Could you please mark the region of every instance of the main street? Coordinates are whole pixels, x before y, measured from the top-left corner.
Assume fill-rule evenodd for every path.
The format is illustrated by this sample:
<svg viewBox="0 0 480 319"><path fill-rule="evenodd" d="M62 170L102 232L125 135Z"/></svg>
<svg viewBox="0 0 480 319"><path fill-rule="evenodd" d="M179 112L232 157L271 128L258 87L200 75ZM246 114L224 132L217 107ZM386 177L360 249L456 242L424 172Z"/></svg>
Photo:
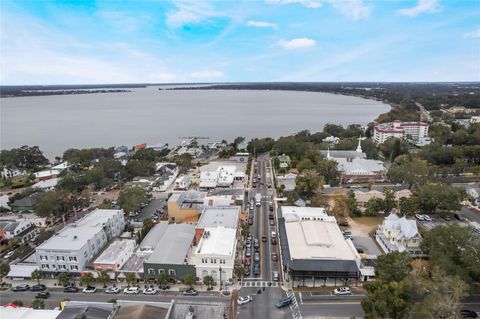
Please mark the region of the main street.
<svg viewBox="0 0 480 319"><path fill-rule="evenodd" d="M261 194L262 198L261 205L254 207L254 215L253 224L250 228L253 237L258 239L260 244L260 275L255 276L253 272L253 266L254 262L252 256L252 262L250 276L245 279L244 287L239 292L240 296L252 295L253 301L247 304L238 306L237 313L237 318L292 318L292 313L289 307L279 309L274 306L281 298L286 297L286 293L279 287L279 282L272 281L272 271L280 271L279 262L271 260L271 252L278 252L278 244L272 246L270 239L271 235L271 231L276 231L274 226L270 226L269 215L269 202L272 202L274 185L272 176L273 172L270 159L267 155L262 155L255 159L252 176L261 177L256 184L256 188L250 187L249 200L254 200L257 193ZM262 236L266 236L267 242L262 242ZM269 184L273 185L271 189L266 186Z"/></svg>

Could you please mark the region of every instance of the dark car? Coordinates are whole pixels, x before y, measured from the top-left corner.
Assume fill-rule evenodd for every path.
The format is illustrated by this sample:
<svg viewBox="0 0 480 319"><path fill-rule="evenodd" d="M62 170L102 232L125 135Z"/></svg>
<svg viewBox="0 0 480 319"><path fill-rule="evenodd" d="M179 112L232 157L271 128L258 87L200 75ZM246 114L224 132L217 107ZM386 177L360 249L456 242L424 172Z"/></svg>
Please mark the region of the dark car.
<svg viewBox="0 0 480 319"><path fill-rule="evenodd" d="M65 287L63 291L67 293L73 293L78 292L78 288L75 286L69 286Z"/></svg>
<svg viewBox="0 0 480 319"><path fill-rule="evenodd" d="M282 308L291 304L292 303L292 299L289 297L285 297L287 298L283 298L278 301L275 305L277 308Z"/></svg>
<svg viewBox="0 0 480 319"><path fill-rule="evenodd" d="M465 217L464 219L463 215L457 213L454 215L455 219L456 219L460 221L465 221Z"/></svg>
<svg viewBox="0 0 480 319"><path fill-rule="evenodd" d="M246 267L244 273L245 276L250 276L250 267Z"/></svg>
<svg viewBox="0 0 480 319"><path fill-rule="evenodd" d="M349 225L350 224L346 221L340 221L337 223L339 226L348 227Z"/></svg>
<svg viewBox="0 0 480 319"><path fill-rule="evenodd" d="M42 299L46 299L50 297L50 293L47 291L41 291L43 292L39 292L35 297L35 298Z"/></svg>
<svg viewBox="0 0 480 319"><path fill-rule="evenodd" d="M267 238L264 234L262 237L262 242L266 242L267 240Z"/></svg>
<svg viewBox="0 0 480 319"><path fill-rule="evenodd" d="M255 262L253 270L253 274L256 276L260 275L260 266L257 262L256 264Z"/></svg>
<svg viewBox="0 0 480 319"><path fill-rule="evenodd" d="M183 292L182 294L188 296L196 296L198 294L196 290L194 288L190 288L184 291Z"/></svg>
<svg viewBox="0 0 480 319"><path fill-rule="evenodd" d="M46 288L47 287L43 284L37 284L39 285L35 285L31 286L30 290L33 291L44 291Z"/></svg>
<svg viewBox="0 0 480 319"><path fill-rule="evenodd" d="M12 290L16 292L22 291L26 291L30 289L30 286L26 284L23 284L19 285L13 288Z"/></svg>
<svg viewBox="0 0 480 319"><path fill-rule="evenodd" d="M253 219L251 218L248 219L248 224L251 225L253 225Z"/></svg>
<svg viewBox="0 0 480 319"><path fill-rule="evenodd" d="M448 215L444 215L446 214L440 216L443 220L448 221L452 220L450 219L452 218Z"/></svg>
<svg viewBox="0 0 480 319"><path fill-rule="evenodd" d="M462 311L461 309L461 316L464 318L478 318L478 313L472 310L463 309Z"/></svg>

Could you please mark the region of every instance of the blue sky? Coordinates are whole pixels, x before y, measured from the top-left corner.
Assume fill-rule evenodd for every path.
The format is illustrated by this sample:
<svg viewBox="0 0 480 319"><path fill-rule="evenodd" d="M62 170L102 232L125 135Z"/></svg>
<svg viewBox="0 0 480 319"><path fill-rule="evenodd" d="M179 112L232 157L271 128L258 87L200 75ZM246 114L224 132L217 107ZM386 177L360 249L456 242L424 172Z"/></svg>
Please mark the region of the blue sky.
<svg viewBox="0 0 480 319"><path fill-rule="evenodd" d="M290 81L480 81L480 0L381 0L344 0L182 1L40 1L2 0L1 4L0 63L0 84L55 84L152 82L157 83L188 82Z"/></svg>

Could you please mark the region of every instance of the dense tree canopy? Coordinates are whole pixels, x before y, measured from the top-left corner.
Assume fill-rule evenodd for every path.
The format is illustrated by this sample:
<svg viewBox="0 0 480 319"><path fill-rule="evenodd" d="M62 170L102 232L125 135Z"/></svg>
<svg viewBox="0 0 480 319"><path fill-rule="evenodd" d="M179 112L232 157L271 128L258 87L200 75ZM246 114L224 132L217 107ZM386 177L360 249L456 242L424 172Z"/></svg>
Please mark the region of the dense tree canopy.
<svg viewBox="0 0 480 319"><path fill-rule="evenodd" d="M143 204L147 202L148 198L147 193L143 188L139 187L133 187L124 189L120 192L118 202L120 207L127 213L132 212L136 212L140 210Z"/></svg>
<svg viewBox="0 0 480 319"><path fill-rule="evenodd" d="M426 184L414 189L412 197L415 201L421 211L432 214L438 212L459 210L461 207L461 201L465 196L464 191L456 187L446 184Z"/></svg>
<svg viewBox="0 0 480 319"><path fill-rule="evenodd" d="M0 151L0 166L4 166L10 168L15 168L13 167L21 168L29 170L37 170L43 167L48 164L48 160L44 157L43 153L38 146L28 147L30 146L23 146L19 148L15 148L8 150L4 150Z"/></svg>

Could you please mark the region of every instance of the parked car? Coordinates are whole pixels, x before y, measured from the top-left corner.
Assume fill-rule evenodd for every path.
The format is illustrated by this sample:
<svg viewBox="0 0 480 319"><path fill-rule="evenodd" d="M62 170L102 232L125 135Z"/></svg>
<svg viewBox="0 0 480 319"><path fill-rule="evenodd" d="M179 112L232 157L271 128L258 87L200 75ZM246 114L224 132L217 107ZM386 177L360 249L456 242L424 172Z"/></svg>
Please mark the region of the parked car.
<svg viewBox="0 0 480 319"><path fill-rule="evenodd" d="M249 295L248 295L244 297L240 296L239 297L237 300L238 305L242 305L252 301L254 299Z"/></svg>
<svg viewBox="0 0 480 319"><path fill-rule="evenodd" d="M430 216L423 214L425 215L422 215L424 221L431 222L432 220Z"/></svg>
<svg viewBox="0 0 480 319"><path fill-rule="evenodd" d="M461 311L461 316L464 318L478 318L478 313L472 310L464 309L462 310Z"/></svg>
<svg viewBox="0 0 480 319"><path fill-rule="evenodd" d="M364 249L362 248L356 248L357 252L360 254L364 254Z"/></svg>
<svg viewBox="0 0 480 319"><path fill-rule="evenodd" d="M105 293L108 294L116 294L120 293L121 289L117 287L112 287L105 289Z"/></svg>
<svg viewBox="0 0 480 319"><path fill-rule="evenodd" d="M245 252L245 256L247 257L251 257L252 252L251 249L252 248L246 248Z"/></svg>
<svg viewBox="0 0 480 319"><path fill-rule="evenodd" d="M337 288L332 292L336 295L350 295L351 293L350 288L348 287L341 287Z"/></svg>
<svg viewBox="0 0 480 319"><path fill-rule="evenodd" d="M349 223L346 221L340 221L336 223L340 226L346 227L349 227Z"/></svg>
<svg viewBox="0 0 480 319"><path fill-rule="evenodd" d="M277 253L272 253L271 256L272 261L278 261L278 257Z"/></svg>
<svg viewBox="0 0 480 319"><path fill-rule="evenodd" d="M65 286L63 291L66 293L73 293L78 292L78 288L75 286L67 286L66 288Z"/></svg>
<svg viewBox="0 0 480 319"><path fill-rule="evenodd" d="M187 290L183 291L183 293L181 294L188 296L195 296L199 293L193 288L188 288Z"/></svg>
<svg viewBox="0 0 480 319"><path fill-rule="evenodd" d="M270 226L275 226L275 220L274 219L270 219L269 224L270 222Z"/></svg>
<svg viewBox="0 0 480 319"><path fill-rule="evenodd" d="M35 285L31 286L30 290L33 291L44 291L46 288L47 287L43 284L37 284L39 285Z"/></svg>
<svg viewBox="0 0 480 319"><path fill-rule="evenodd" d="M439 217L446 221L450 221L451 219L451 217L445 214L444 214Z"/></svg>
<svg viewBox="0 0 480 319"><path fill-rule="evenodd" d="M465 221L465 217L464 219L463 215L457 213L453 215L455 216L454 217L459 221Z"/></svg>
<svg viewBox="0 0 480 319"><path fill-rule="evenodd" d="M279 272L277 271L273 271L273 274L272 275L273 281L279 281Z"/></svg>
<svg viewBox="0 0 480 319"><path fill-rule="evenodd" d="M138 294L140 293L140 289L137 287L129 287L125 288L123 292L126 294Z"/></svg>
<svg viewBox="0 0 480 319"><path fill-rule="evenodd" d="M283 298L278 301L275 305L277 308L282 308L291 304L292 302L292 298L288 297L284 298Z"/></svg>
<svg viewBox="0 0 480 319"><path fill-rule="evenodd" d="M424 219L423 215L419 214L415 214L415 218L420 221L424 221Z"/></svg>
<svg viewBox="0 0 480 319"><path fill-rule="evenodd" d="M43 292L39 292L35 297L35 298L40 299L46 299L50 297L50 293L47 291L41 291Z"/></svg>
<svg viewBox="0 0 480 319"><path fill-rule="evenodd" d="M5 259L7 259L13 256L14 252L15 251L9 251L11 252L7 252L3 257Z"/></svg>
<svg viewBox="0 0 480 319"><path fill-rule="evenodd" d="M247 240L245 245L247 248L251 248L252 244L250 240Z"/></svg>
<svg viewBox="0 0 480 319"><path fill-rule="evenodd" d="M26 291L30 289L30 286L27 284L20 284L22 285L18 285L12 289L13 291L17 292L22 291Z"/></svg>
<svg viewBox="0 0 480 319"><path fill-rule="evenodd" d="M245 267L244 272L244 276L248 277L249 275L250 277L250 267Z"/></svg>
<svg viewBox="0 0 480 319"><path fill-rule="evenodd" d="M247 240L251 241L252 239L252 235L249 231L247 238Z"/></svg>
<svg viewBox="0 0 480 319"><path fill-rule="evenodd" d="M244 260L244 263L245 267L249 267L251 264L251 259L248 257L247 256Z"/></svg>
<svg viewBox="0 0 480 319"><path fill-rule="evenodd" d="M254 255L254 260L255 262L259 262L260 260L260 254L259 252L255 252Z"/></svg>
<svg viewBox="0 0 480 319"><path fill-rule="evenodd" d="M267 240L267 238L264 234L262 237L262 242L266 242Z"/></svg>
<svg viewBox="0 0 480 319"><path fill-rule="evenodd" d="M258 239L255 238L254 241L254 248L257 249L259 248L259 243Z"/></svg>
<svg viewBox="0 0 480 319"><path fill-rule="evenodd" d="M253 219L251 218L248 219L248 224L251 225L253 225Z"/></svg>
<svg viewBox="0 0 480 319"><path fill-rule="evenodd" d="M150 288L147 288L143 290L143 294L148 295L153 295L157 293L157 289L153 287L148 287Z"/></svg>
<svg viewBox="0 0 480 319"><path fill-rule="evenodd" d="M253 270L253 274L256 276L260 275L260 266L257 262L256 264L255 262Z"/></svg>
<svg viewBox="0 0 480 319"><path fill-rule="evenodd" d="M96 292L97 288L93 286L88 286L84 288L82 292L85 293L87 293L92 294Z"/></svg>

